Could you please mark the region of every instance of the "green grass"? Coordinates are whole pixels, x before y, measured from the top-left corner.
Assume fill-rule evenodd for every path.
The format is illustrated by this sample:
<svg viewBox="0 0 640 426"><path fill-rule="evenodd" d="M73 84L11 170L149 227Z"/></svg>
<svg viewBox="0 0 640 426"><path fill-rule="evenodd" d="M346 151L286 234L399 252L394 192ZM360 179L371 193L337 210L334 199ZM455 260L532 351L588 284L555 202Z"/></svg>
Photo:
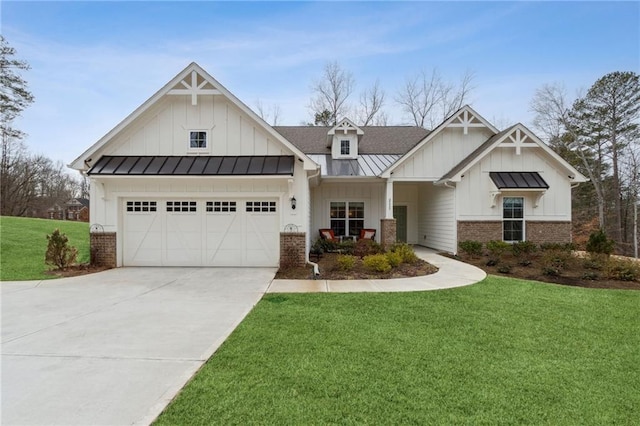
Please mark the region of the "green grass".
<svg viewBox="0 0 640 426"><path fill-rule="evenodd" d="M640 417L640 292L575 288L490 276L484 282L468 287L435 292L380 294L276 294L265 297L157 420L158 425L193 424L415 424L636 424Z"/></svg>
<svg viewBox="0 0 640 426"><path fill-rule="evenodd" d="M15 280L33 280L55 278L45 273L50 268L44 262L47 245L46 235L50 234L57 228L69 238L69 244L76 247L79 252L77 262L82 263L88 262L90 257L89 244L89 224L81 222L14 217L2 216L0 220L0 280L10 281Z"/></svg>

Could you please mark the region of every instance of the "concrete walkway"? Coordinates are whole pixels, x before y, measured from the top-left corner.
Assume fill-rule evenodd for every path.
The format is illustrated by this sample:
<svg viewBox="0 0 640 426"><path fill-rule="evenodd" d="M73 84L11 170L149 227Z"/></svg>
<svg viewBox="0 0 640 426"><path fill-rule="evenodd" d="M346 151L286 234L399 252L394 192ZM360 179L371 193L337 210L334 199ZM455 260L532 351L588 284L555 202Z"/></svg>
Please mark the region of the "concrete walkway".
<svg viewBox="0 0 640 426"><path fill-rule="evenodd" d="M437 273L424 276L398 279L370 280L288 280L274 279L268 289L266 293L293 293L316 292L395 292L424 291L453 288L477 283L486 277L486 273L477 267L443 256L439 255L433 250L418 246L414 246L415 253L422 259L439 268Z"/></svg>

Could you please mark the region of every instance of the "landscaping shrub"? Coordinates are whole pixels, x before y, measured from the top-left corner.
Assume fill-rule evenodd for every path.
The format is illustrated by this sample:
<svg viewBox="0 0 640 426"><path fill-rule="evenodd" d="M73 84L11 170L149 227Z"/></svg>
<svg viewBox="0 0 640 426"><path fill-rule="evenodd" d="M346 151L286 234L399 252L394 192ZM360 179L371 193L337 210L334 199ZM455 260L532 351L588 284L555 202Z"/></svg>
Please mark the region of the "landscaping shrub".
<svg viewBox="0 0 640 426"><path fill-rule="evenodd" d="M319 238L315 240L310 249L310 253L316 255L320 256L320 255L324 254L325 251L323 241L327 241Z"/></svg>
<svg viewBox="0 0 640 426"><path fill-rule="evenodd" d="M415 253L412 247L406 243L397 243L392 246L390 251L396 253L400 255L402 259L402 263L413 264L417 263L419 260L418 256Z"/></svg>
<svg viewBox="0 0 640 426"><path fill-rule="evenodd" d="M592 271L585 271L582 276L582 279L587 280L597 280L599 279L599 275L596 272Z"/></svg>
<svg viewBox="0 0 640 426"><path fill-rule="evenodd" d="M497 270L499 273L508 274L510 274L512 269L511 265L505 264L498 266Z"/></svg>
<svg viewBox="0 0 640 426"><path fill-rule="evenodd" d="M316 242L323 251L324 252L334 252L338 250L338 242L330 240L319 238Z"/></svg>
<svg viewBox="0 0 640 426"><path fill-rule="evenodd" d="M541 259L542 273L549 276L557 276L561 275L563 270L568 267L573 259L572 253L564 249L547 249L543 254Z"/></svg>
<svg viewBox="0 0 640 426"><path fill-rule="evenodd" d="M601 254L610 255L614 252L615 245L615 241L611 239L608 239L605 233L602 229L601 229L590 234L589 239L586 245L587 252L592 253L597 253Z"/></svg>
<svg viewBox="0 0 640 426"><path fill-rule="evenodd" d="M512 244L511 247L513 255L517 257L529 258L536 251L537 247L535 243L528 241L520 241Z"/></svg>
<svg viewBox="0 0 640 426"><path fill-rule="evenodd" d="M368 255L363 258L363 264L368 268L373 270L377 272L381 272L385 273L390 271L392 268L388 261L386 256L383 254L376 254L372 255Z"/></svg>
<svg viewBox="0 0 640 426"><path fill-rule="evenodd" d="M47 235L48 244L45 256L45 263L50 265L55 266L59 269L64 269L73 264L76 260L78 253L77 249L75 247L69 246L67 236L59 231L59 229L55 229L51 235Z"/></svg>
<svg viewBox="0 0 640 426"><path fill-rule="evenodd" d="M362 258L369 255L382 253L382 247L376 241L369 239L359 239L355 245L354 254L359 257Z"/></svg>
<svg viewBox="0 0 640 426"><path fill-rule="evenodd" d="M590 254L589 257L583 260L582 264L585 269L598 270L602 270L607 263L607 259L602 257L602 255Z"/></svg>
<svg viewBox="0 0 640 426"><path fill-rule="evenodd" d="M607 278L615 280L626 281L640 281L640 262L624 259L614 258L610 258L606 264L605 271Z"/></svg>
<svg viewBox="0 0 640 426"><path fill-rule="evenodd" d="M489 253L490 261L494 261L496 265L503 257L506 252L511 249L510 244L503 241L495 240L491 240L486 243L486 247Z"/></svg>
<svg viewBox="0 0 640 426"><path fill-rule="evenodd" d="M459 248L462 252L470 257L478 257L482 255L482 244L480 241L472 240L465 240L458 243Z"/></svg>
<svg viewBox="0 0 640 426"><path fill-rule="evenodd" d="M338 250L343 254L347 254L351 255L354 254L356 243L352 240L348 239L338 243Z"/></svg>
<svg viewBox="0 0 640 426"><path fill-rule="evenodd" d="M344 271L349 271L353 269L355 265L356 261L356 256L346 254L342 254L337 256L337 263L340 269Z"/></svg>
<svg viewBox="0 0 640 426"><path fill-rule="evenodd" d="M402 264L403 260L402 256L400 253L391 251L385 254L386 257L388 262L392 268L395 268Z"/></svg>

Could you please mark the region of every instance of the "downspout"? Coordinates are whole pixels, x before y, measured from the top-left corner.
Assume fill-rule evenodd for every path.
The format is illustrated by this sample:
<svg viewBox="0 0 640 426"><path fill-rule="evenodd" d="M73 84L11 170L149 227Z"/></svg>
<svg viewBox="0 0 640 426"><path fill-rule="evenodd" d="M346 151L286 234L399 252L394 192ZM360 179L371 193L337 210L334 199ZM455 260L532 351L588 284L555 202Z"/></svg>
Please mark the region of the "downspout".
<svg viewBox="0 0 640 426"><path fill-rule="evenodd" d="M313 267L314 278L320 275L319 265L315 262L311 262L309 258L309 250L305 250L306 263ZM311 179L313 179L319 176L321 172L321 168L319 166L316 173L308 177L309 199L309 204L311 204L311 200L310 183ZM309 209L309 226L311 223L311 209Z"/></svg>

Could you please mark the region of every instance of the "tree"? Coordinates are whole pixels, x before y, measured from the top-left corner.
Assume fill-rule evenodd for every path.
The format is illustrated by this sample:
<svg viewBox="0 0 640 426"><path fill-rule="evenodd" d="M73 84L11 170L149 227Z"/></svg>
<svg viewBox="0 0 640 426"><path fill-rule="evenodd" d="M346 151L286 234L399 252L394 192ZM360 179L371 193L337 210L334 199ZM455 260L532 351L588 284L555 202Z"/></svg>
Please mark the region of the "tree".
<svg viewBox="0 0 640 426"><path fill-rule="evenodd" d="M33 101L34 97L28 90L26 81L20 76L19 72L29 70L30 68L26 61L15 59L16 50L9 45L4 36L0 35L0 114L1 118L0 127L3 143L7 138L16 139L22 139L24 134L18 130L12 127L13 120L21 114L23 110L29 106Z"/></svg>
<svg viewBox="0 0 640 426"><path fill-rule="evenodd" d="M259 116L265 121L274 126L278 126L281 113L281 107L277 104L273 104L269 107L265 106L259 98L256 102L256 109Z"/></svg>
<svg viewBox="0 0 640 426"><path fill-rule="evenodd" d="M356 114L356 120L360 126L375 125L380 125L382 121L386 122L387 118L385 113L382 110L385 100L385 91L380 87L379 80L376 80L372 86L361 93L360 98L360 102L358 110Z"/></svg>
<svg viewBox="0 0 640 426"><path fill-rule="evenodd" d="M321 78L313 83L311 87L313 94L309 108L316 120L328 111L330 115L326 125L337 125L337 120L347 115L349 108L347 100L353 91L355 85L355 81L352 73L342 68L337 61L333 61L326 64Z"/></svg>
<svg viewBox="0 0 640 426"><path fill-rule="evenodd" d="M589 141L603 142L605 152L611 162L614 200L614 214L615 220L614 239L618 242L624 242L622 201L621 172L621 162L627 148L631 145L639 143L637 137L638 123L640 108L640 77L634 72L614 72L604 76L596 81L583 99L579 99L574 105L574 114L580 125L580 135Z"/></svg>
<svg viewBox="0 0 640 426"><path fill-rule="evenodd" d="M472 85L474 74L468 71L462 76L458 84L446 82L435 67L429 74L425 69L413 77L407 78L403 87L398 90L395 99L402 109L406 117L416 126L433 128L440 123L465 104L473 87Z"/></svg>

